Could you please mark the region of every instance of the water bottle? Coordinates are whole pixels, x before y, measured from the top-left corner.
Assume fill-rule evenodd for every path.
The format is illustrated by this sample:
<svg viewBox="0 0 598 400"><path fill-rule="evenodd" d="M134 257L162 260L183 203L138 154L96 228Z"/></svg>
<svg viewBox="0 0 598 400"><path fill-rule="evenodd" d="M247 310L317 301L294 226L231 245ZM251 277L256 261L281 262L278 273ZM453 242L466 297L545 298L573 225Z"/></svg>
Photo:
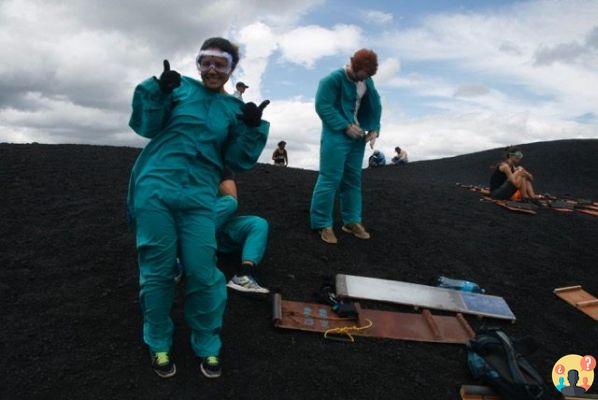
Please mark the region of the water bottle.
<svg viewBox="0 0 598 400"><path fill-rule="evenodd" d="M478 284L469 281L449 278L441 276L434 280L434 286L450 289L468 292L485 294L485 289L480 288Z"/></svg>

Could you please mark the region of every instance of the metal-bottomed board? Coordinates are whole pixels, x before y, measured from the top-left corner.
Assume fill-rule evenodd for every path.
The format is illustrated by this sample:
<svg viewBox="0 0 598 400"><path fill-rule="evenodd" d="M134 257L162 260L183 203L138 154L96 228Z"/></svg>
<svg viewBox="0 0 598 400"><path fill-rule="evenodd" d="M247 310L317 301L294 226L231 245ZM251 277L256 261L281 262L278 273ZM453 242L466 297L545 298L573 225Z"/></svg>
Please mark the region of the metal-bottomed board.
<svg viewBox="0 0 598 400"><path fill-rule="evenodd" d="M338 296L367 300L379 301L412 306L420 308L426 308L442 310L515 321L515 316L506 302L502 297L460 291L405 282L366 277L338 274L336 278L336 292Z"/></svg>

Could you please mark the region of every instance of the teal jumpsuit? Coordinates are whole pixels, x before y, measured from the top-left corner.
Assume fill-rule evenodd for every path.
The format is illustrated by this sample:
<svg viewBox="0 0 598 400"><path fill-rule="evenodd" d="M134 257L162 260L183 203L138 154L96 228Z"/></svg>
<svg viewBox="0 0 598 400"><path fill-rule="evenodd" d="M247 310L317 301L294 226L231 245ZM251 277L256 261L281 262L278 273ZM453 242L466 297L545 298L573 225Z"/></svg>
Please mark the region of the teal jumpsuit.
<svg viewBox="0 0 598 400"><path fill-rule="evenodd" d="M242 261L251 261L254 265L258 265L262 260L267 247L268 233L268 224L266 220L257 216L233 216L237 209L238 205L237 201L233 196L227 195L219 198L216 203L216 207L217 251L223 253L232 253L242 250Z"/></svg>
<svg viewBox="0 0 598 400"><path fill-rule="evenodd" d="M140 274L140 303L143 314L143 339L152 352L169 351L172 344L173 324L170 315L175 289L173 266L178 253L186 269L185 302L184 310L185 318L191 329L191 346L197 356L204 357L219 354L221 343L219 334L226 301L225 275L216 267L216 249L214 205L222 171L225 166L237 171L247 170L254 166L267 141L269 122L263 121L258 128L248 127L236 117L241 111L243 102L229 95L210 91L198 81L188 77L182 77L181 85L169 95L162 94L156 78L150 78L136 87L133 99L133 109L129 125L137 134L151 139L139 156L132 170L128 196L128 208L135 227Z"/></svg>
<svg viewBox="0 0 598 400"><path fill-rule="evenodd" d="M316 97L316 111L322 121L320 156L320 172L313 193L310 212L312 229L319 229L333 226L333 210L336 193L340 187L340 198L341 216L344 224L361 223L362 201L361 181L365 142L364 138L354 139L346 135L345 131L350 124L355 123L355 111L357 95L356 84L348 78L344 69L338 69L320 81ZM382 108L379 95L372 79L368 78L365 82L367 89L365 94L362 98L357 116L357 122L364 131L379 131Z"/></svg>

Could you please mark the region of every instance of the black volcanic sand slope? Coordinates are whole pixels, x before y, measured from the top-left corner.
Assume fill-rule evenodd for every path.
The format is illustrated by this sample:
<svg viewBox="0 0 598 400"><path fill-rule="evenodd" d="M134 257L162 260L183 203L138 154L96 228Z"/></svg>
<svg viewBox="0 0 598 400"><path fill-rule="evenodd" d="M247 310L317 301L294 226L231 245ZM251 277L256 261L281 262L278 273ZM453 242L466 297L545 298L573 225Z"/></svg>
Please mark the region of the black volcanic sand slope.
<svg viewBox="0 0 598 400"><path fill-rule="evenodd" d="M234 398L245 399L446 399L455 396L458 385L473 382L466 368L466 352L463 346L359 338L355 344L327 342L317 334L273 330L271 323L270 301L230 293L223 334L224 377L211 381L202 377L191 355L187 327L183 320L181 287L173 311L176 329L173 347L179 373L170 380L160 380L149 368L149 358L140 336L141 318L137 297L138 279L134 239L126 224L124 206L129 173L138 149L71 145L0 145L0 282L2 326L0 333L1 398L160 399ZM241 211L264 216L271 224L270 246L259 277L265 286L279 289L285 298L309 302L322 282L340 272L425 284L439 274L473 280L493 294L505 297L518 319L515 324L467 317L476 330L483 325L501 326L514 336L533 335L543 346L531 359L549 383L553 362L567 353L598 355L598 324L551 293L555 287L580 284L598 296L598 218L586 215L565 215L543 209L535 216L513 214L497 206L479 201L479 195L455 187L456 182L486 185L490 172L489 165L501 158L500 150L370 171L364 173L364 219L374 239L362 242L339 232L339 246L323 245L308 228L309 203L316 172L261 166L239 176ZM569 194L598 199L598 140L539 143L523 146L525 164L535 175L539 190L561 195ZM228 257L219 261L228 277L233 273L237 257ZM406 310L388 305L385 309ZM370 302L367 307L382 307Z"/></svg>

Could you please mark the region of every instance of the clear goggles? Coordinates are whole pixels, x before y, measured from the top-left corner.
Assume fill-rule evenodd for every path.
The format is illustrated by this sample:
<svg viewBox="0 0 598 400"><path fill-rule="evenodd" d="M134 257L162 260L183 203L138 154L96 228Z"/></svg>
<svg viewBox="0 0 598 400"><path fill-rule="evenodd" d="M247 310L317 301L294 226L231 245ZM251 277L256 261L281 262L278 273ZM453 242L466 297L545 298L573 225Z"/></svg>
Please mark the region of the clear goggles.
<svg viewBox="0 0 598 400"><path fill-rule="evenodd" d="M232 56L228 53L215 50L201 50L196 59L196 63L199 73L206 73L212 69L220 73L229 74L232 69ZM217 57L217 59L213 58L207 58L210 57Z"/></svg>

